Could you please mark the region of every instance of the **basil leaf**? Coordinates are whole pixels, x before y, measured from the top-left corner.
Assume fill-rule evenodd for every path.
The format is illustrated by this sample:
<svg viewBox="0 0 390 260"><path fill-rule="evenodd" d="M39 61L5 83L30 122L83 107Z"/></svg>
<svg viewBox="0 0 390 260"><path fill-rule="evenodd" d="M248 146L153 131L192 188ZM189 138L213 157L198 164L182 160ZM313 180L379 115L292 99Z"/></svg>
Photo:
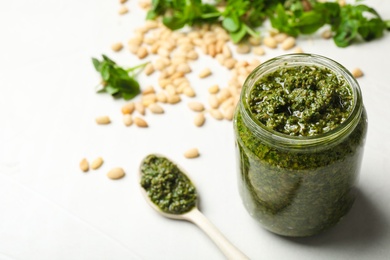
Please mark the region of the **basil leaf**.
<svg viewBox="0 0 390 260"><path fill-rule="evenodd" d="M330 25L331 29L335 36L334 40L337 45L345 47L357 40L362 39L366 41L382 37L384 29L390 30L390 20L384 21L374 9L363 4L359 4L360 0L356 0L356 5L348 4L341 7L337 1L301 0L240 0L212 1L212 3L205 3L201 0L152 0L152 8L148 11L146 19L155 19L161 15L164 25L173 30L181 29L186 25L192 26L195 24L218 23L228 32L235 44L249 35L256 36L256 30L266 18L270 19L272 27L289 35L296 37L302 34L312 34L324 25Z"/></svg>
<svg viewBox="0 0 390 260"><path fill-rule="evenodd" d="M129 75L129 72L133 73L136 70L141 69L148 63L142 64L126 70L115 63L115 62L104 55L102 55L103 58L100 62L97 58L92 58L92 62L97 72L99 72L102 79L102 88L98 90L98 93L107 93L115 97L121 97L127 100L133 98L140 93L140 86L137 80L133 76Z"/></svg>
<svg viewBox="0 0 390 260"><path fill-rule="evenodd" d="M230 35L231 38L234 43L238 43L239 42L243 39L247 32L246 27L246 25L245 24L241 24L240 28L239 30L235 32L231 32Z"/></svg>
<svg viewBox="0 0 390 260"><path fill-rule="evenodd" d="M236 16L231 16L233 17L227 17L222 21L222 25L226 30L230 32L234 32L238 30L239 30L240 26L240 22Z"/></svg>

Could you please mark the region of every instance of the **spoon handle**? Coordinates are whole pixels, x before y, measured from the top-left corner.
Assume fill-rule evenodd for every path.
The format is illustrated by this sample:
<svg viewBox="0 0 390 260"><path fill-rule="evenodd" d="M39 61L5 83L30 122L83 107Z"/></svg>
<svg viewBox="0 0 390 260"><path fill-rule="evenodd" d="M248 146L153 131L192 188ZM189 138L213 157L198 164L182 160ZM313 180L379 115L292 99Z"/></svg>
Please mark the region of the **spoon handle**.
<svg viewBox="0 0 390 260"><path fill-rule="evenodd" d="M225 256L229 259L239 260L250 259L244 254L229 241L225 238L223 234L200 212L196 207L184 216L187 220L192 222L202 229L219 248Z"/></svg>

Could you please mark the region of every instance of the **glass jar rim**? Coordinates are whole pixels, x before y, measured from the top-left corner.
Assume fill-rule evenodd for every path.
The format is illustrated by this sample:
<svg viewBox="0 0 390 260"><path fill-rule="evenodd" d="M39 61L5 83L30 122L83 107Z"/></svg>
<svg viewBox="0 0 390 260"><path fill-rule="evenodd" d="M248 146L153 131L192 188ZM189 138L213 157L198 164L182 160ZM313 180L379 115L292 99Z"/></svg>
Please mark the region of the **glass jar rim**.
<svg viewBox="0 0 390 260"><path fill-rule="evenodd" d="M302 54L286 54L271 59L261 64L253 70L244 82L240 98L241 102L239 108L245 123L249 125L254 134L270 145L276 145L280 148L297 149L311 148L321 146L333 145L340 142L354 130L358 123L363 110L361 90L359 84L349 71L341 64L327 57L315 54L304 53ZM292 136L278 132L267 127L255 118L249 108L248 100L250 92L257 81L260 77L274 71L284 64L291 67L301 65L311 65L328 68L339 77L343 78L351 88L353 97L353 106L351 112L344 122L328 132L311 136Z"/></svg>

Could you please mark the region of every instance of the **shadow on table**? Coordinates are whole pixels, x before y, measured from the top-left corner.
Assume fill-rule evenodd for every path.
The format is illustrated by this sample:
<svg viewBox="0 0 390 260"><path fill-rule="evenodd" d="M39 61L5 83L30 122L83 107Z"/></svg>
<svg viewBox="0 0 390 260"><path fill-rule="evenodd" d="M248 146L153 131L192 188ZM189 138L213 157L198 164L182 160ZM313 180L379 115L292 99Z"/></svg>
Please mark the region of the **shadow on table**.
<svg viewBox="0 0 390 260"><path fill-rule="evenodd" d="M286 238L290 241L310 246L327 246L336 245L339 247L352 247L356 248L362 246L367 247L372 244L374 244L381 240L389 230L386 229L390 226L387 220L383 217L380 212L364 193L360 190L358 190L357 198L351 210L336 226L325 232L316 236L301 238Z"/></svg>

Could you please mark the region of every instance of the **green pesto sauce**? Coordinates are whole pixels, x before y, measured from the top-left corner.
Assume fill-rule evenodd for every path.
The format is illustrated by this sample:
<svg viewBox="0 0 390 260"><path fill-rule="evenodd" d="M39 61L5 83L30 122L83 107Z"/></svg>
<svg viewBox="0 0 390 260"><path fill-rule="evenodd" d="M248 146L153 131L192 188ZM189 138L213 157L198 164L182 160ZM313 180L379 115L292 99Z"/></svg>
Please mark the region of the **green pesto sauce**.
<svg viewBox="0 0 390 260"><path fill-rule="evenodd" d="M355 198L356 186L362 158L367 126L366 112L363 106L361 116L351 119L358 123L351 132L330 145L324 140L322 144L308 149L298 143L295 149L278 146L272 134L261 136L256 132L260 126L285 134L287 139L292 135L297 140L326 133L343 123L351 115L355 105L352 88L343 77L337 75L329 69L312 65L291 67L283 66L257 80L246 99L248 107L243 107L245 102L241 103L235 114L234 123L239 172L238 184L241 197L248 212L267 229L275 233L287 236L310 236L325 230L334 225L350 210ZM243 110L259 121L257 126L247 123L247 117L242 115Z"/></svg>
<svg viewBox="0 0 390 260"><path fill-rule="evenodd" d="M347 119L353 107L353 97L351 88L344 79L337 76L330 69L314 66L307 66L285 67L266 75L257 81L250 93L249 100L249 107L255 118L267 127L281 133L294 136L311 136L325 133L335 128Z"/></svg>
<svg viewBox="0 0 390 260"><path fill-rule="evenodd" d="M148 155L141 166L141 170L142 174L141 179L141 186L146 190L147 194L154 204L160 208L164 212L174 214L182 214L189 211L195 207L197 198L196 188L189 179L176 165L166 158L154 155Z"/></svg>
<svg viewBox="0 0 390 260"><path fill-rule="evenodd" d="M363 154L363 149L367 126L366 115L364 110L358 125L350 135L334 147L310 152L305 152L281 150L264 143L260 138L256 137L243 121L241 114L238 110L235 119L235 129L237 141L237 151L239 172L238 184L241 197L248 212L267 229L278 234L288 236L309 236L323 231L336 224L350 209L355 199L357 179Z"/></svg>

